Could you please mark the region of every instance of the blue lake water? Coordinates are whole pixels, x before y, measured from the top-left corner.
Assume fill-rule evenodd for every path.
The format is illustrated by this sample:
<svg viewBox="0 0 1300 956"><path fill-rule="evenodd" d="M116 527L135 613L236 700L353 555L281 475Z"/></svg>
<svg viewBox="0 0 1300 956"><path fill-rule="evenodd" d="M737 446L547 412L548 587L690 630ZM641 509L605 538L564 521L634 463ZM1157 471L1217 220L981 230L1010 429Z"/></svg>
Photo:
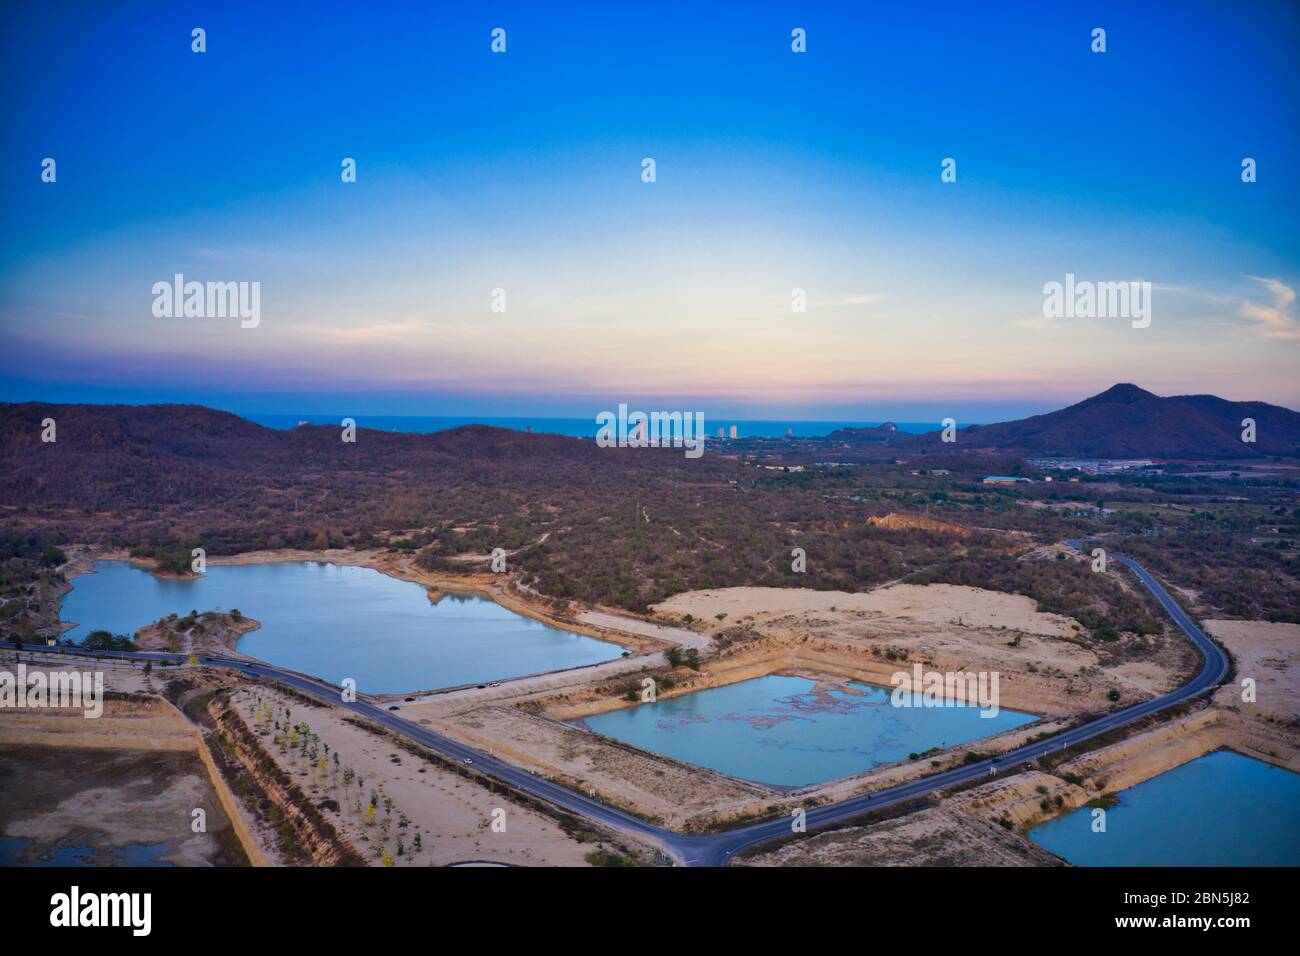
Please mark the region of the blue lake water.
<svg viewBox="0 0 1300 956"><path fill-rule="evenodd" d="M48 850L44 857L33 857L30 849L34 841L29 839L0 837L0 867L31 865L41 867L87 867L104 865L131 867L168 867L174 865L161 857L175 848L168 843L148 844L133 844L122 847L95 848L85 844L61 845Z"/></svg>
<svg viewBox="0 0 1300 956"><path fill-rule="evenodd" d="M577 722L597 732L641 748L744 779L783 786L802 786L852 775L878 765L906 759L909 754L971 742L1037 720L1035 716L1003 709L995 717L981 718L976 707L893 707L889 700L889 690L858 683L849 684L850 690L820 687L814 680L793 676L768 676L596 715Z"/></svg>
<svg viewBox="0 0 1300 956"><path fill-rule="evenodd" d="M237 649L253 657L335 682L352 677L362 693L395 693L480 682L600 662L622 656L622 647L545 625L480 597L448 593L436 604L431 603L423 586L390 577L372 569L311 562L275 563L209 567L205 576L187 580L159 577L124 562L96 562L95 573L77 577L63 604L62 619L79 625L66 635L78 641L97 628L128 634L171 613L234 609L261 622L261 627L242 638Z"/></svg>
<svg viewBox="0 0 1300 956"><path fill-rule="evenodd" d="M1223 749L1206 755L1118 794L1119 804L1107 811L1105 833L1092 832L1092 809L1085 807L1030 830L1029 839L1073 864L1081 866L1300 866L1300 775Z"/></svg>

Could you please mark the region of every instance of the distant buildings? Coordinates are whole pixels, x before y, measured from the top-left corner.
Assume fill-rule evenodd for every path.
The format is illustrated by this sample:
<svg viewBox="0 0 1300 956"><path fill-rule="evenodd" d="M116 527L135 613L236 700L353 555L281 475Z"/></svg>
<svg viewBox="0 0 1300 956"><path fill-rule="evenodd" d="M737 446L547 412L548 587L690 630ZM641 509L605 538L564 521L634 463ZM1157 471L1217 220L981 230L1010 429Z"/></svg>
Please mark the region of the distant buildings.
<svg viewBox="0 0 1300 956"><path fill-rule="evenodd" d="M738 438L738 427L734 424L730 426L729 437L734 440Z"/></svg>
<svg viewBox="0 0 1300 956"><path fill-rule="evenodd" d="M1029 459L1028 463L1038 468L1076 471L1091 475L1111 474L1152 468L1154 461L1146 459L1115 460L1111 459L1085 460L1081 459Z"/></svg>
<svg viewBox="0 0 1300 956"><path fill-rule="evenodd" d="M1032 479L1024 477L1006 476L994 476L988 476L983 479L982 483L988 485L1013 485L1020 482L1030 483Z"/></svg>

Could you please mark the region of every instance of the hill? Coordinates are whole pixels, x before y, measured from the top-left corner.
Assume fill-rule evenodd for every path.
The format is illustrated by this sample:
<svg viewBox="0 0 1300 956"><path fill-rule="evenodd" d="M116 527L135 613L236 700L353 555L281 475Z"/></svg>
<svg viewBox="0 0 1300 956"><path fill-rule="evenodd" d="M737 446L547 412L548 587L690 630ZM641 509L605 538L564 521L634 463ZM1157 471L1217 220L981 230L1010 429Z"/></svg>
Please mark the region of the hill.
<svg viewBox="0 0 1300 956"><path fill-rule="evenodd" d="M169 567L188 564L193 546L213 556L265 549L394 548L432 569L487 570L482 556L501 546L524 584L560 603L576 600L640 611L680 591L747 585L853 591L924 572L939 580L1013 590L1077 616L1097 602L1118 610L1126 600L1111 577L1073 573L1057 560L1021 560L1007 552L1006 530L1042 544L1098 533L1146 533L1156 520L1147 509L1065 510L1021 501L1030 487L989 488L980 476L1019 465L1011 453L991 454L974 438L1021 443L1037 453L1062 450L1073 429L1083 429L1073 454L1156 456L1162 447L1186 453L1202 428L1219 437L1221 452L1237 453L1227 425L1244 410L1255 410L1261 438L1291 427L1296 413L1255 403L1235 404L1208 397L1161 400L1130 385L1047 416L970 431L956 445L911 435L910 443L935 442L924 471L909 463L779 470L755 466L789 454L785 442L687 459L680 449L599 448L592 440L471 425L423 435L357 428L355 443L343 442L340 426L303 425L290 430L268 429L227 413L192 405L127 406L0 404L0 539L28 564L48 546L89 543L126 548ZM1291 615L1296 593L1287 550L1257 548L1241 536L1286 525L1294 502L1290 484L1232 485L1233 496L1248 496L1254 510L1222 516L1224 541L1197 553L1231 555L1197 580L1198 590L1241 614ZM904 445L819 441L810 460L908 456ZM1222 492L1216 484L1188 481L1169 488L1190 506L1209 507ZM1160 514L1158 546L1168 551L1173 525L1193 521L1205 533L1204 516L1189 508ZM1149 502L1153 489L1138 485L1106 491L1106 501ZM1157 447L1142 437L1163 424L1183 441ZM1126 444L1090 445L1118 420ZM0 550L0 591L18 573ZM797 545L808 557L806 573L793 571L790 556ZM41 442L42 420L57 421L57 442ZM1037 497L1084 492L1039 484ZM1130 608L1114 620L1136 619Z"/></svg>
<svg viewBox="0 0 1300 956"><path fill-rule="evenodd" d="M1209 395L1161 397L1131 384L1117 384L1104 392L1057 411L1020 420L984 426L971 426L960 431L957 444L968 449L984 449L1048 457L1183 459L1233 459L1300 455L1300 412L1261 402L1234 402ZM931 450L951 450L935 432L920 437L913 444ZM1242 442L1244 418L1256 422L1255 443Z"/></svg>

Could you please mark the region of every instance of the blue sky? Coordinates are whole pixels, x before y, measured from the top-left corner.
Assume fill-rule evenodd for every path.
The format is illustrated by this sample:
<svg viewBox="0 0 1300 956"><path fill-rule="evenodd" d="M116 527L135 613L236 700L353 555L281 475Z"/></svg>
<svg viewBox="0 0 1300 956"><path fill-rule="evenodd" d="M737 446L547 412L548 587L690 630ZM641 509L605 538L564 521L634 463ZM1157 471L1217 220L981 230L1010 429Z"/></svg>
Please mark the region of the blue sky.
<svg viewBox="0 0 1300 956"><path fill-rule="evenodd" d="M1294 3L1006 4L788 4L520 5L184 4L75 5L56 2L0 12L0 216L0 400L194 400L246 412L587 415L624 401L750 417L985 420L1044 410L1127 380L1161 393L1209 392L1300 407L1295 292L1300 281L1299 16ZM1155 289L1149 329L1114 319L1044 320L1042 286L1069 273L1096 281L1150 281ZM188 280L261 282L261 324L248 330L227 319L155 318L151 285L180 271ZM507 29L507 54L489 52L492 28ZM357 159L358 182L340 182L341 158ZM1240 182L1244 156L1258 160L1258 183ZM190 52L190 30L207 29L207 53ZM808 53L790 51L791 28L807 30ZM57 159L57 183L40 182L40 161ZM957 159L957 183L939 181L943 158ZM1107 52L1090 52L1092 28L1106 28ZM806 289L808 312L791 312L791 289ZM656 159L657 182L641 182L642 158ZM490 312L492 289L506 290L507 312Z"/></svg>

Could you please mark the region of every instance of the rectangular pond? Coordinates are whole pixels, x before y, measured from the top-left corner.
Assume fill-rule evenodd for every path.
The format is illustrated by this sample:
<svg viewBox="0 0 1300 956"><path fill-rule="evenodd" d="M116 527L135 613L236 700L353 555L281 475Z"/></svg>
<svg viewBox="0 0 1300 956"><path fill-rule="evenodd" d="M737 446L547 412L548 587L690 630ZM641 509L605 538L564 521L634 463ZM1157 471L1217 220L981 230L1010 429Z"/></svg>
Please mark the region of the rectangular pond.
<svg viewBox="0 0 1300 956"><path fill-rule="evenodd" d="M210 566L204 575L190 579L162 578L125 562L96 561L94 573L78 576L63 602L62 618L78 625L65 635L79 641L96 629L129 634L169 614L237 609L262 625L239 640L238 650L261 660L337 682L352 677L362 693L398 693L487 681L602 662L622 656L621 646L549 626L483 598L450 592L433 604L422 585L393 578L372 569L313 562Z"/></svg>
<svg viewBox="0 0 1300 956"><path fill-rule="evenodd" d="M1106 811L1104 832L1093 832L1093 808L1084 807L1030 830L1030 840L1077 866L1300 866L1300 775L1224 749L1201 757L1118 794L1118 804Z"/></svg>
<svg viewBox="0 0 1300 956"><path fill-rule="evenodd" d="M601 734L641 748L742 779L783 786L798 787L844 777L935 748L945 748L988 737L1036 720L1036 716L1003 709L995 716L982 718L977 707L894 707L888 689L853 682L843 689L796 676L767 676L592 716L575 723Z"/></svg>

